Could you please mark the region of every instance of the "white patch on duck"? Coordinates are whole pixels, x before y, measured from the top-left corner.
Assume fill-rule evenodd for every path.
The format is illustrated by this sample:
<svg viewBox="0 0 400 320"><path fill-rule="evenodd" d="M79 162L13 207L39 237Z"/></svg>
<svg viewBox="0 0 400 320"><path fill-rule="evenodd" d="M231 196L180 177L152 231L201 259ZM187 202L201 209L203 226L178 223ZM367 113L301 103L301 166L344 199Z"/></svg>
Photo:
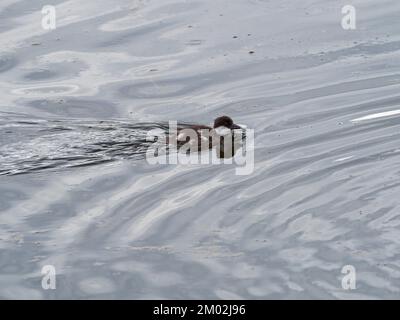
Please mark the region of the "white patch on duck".
<svg viewBox="0 0 400 320"><path fill-rule="evenodd" d="M216 149L217 157L220 158L232 158L236 153L236 151L240 149L243 145L242 134L235 131L240 129L232 130L225 127L219 127L213 130L219 137L217 137L216 142L213 138L213 145ZM223 136L224 140L221 147L220 138Z"/></svg>
<svg viewBox="0 0 400 320"><path fill-rule="evenodd" d="M217 135L221 136L225 136L229 134L231 134L231 129L223 126L221 126L219 127L214 129L214 131L215 131Z"/></svg>

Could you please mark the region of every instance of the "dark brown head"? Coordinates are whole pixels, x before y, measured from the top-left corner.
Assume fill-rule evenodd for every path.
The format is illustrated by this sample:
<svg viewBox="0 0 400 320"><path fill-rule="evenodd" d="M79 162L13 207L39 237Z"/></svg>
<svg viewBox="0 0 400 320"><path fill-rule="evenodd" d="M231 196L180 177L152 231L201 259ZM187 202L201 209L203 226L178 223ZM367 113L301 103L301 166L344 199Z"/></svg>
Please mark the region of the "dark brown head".
<svg viewBox="0 0 400 320"><path fill-rule="evenodd" d="M225 127L231 129L241 129L241 127L233 123L233 121L230 117L226 116L223 116L216 118L214 122L214 129L218 128L219 127Z"/></svg>

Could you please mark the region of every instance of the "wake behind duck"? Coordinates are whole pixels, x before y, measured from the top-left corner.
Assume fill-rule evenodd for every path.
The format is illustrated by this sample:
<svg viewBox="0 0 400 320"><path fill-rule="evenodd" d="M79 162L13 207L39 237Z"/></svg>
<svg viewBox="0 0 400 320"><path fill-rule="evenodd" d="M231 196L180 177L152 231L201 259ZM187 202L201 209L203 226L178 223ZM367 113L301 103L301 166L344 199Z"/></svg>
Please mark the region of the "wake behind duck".
<svg viewBox="0 0 400 320"><path fill-rule="evenodd" d="M102 121L82 120L26 120L5 118L0 120L0 175L12 175L65 168L88 166L125 159L133 159L137 160L144 159L150 147L154 147L157 137L149 140L149 132L164 132L167 137L167 146L171 144L170 126L168 122L157 122L135 123L117 120ZM240 128L228 117L219 117L214 124L214 128L188 123L179 123L177 128L178 136L176 140L178 146L182 146L182 135L186 129L192 129L199 137L203 135L205 129L220 133L224 130L236 129ZM193 144L184 137L183 141ZM166 152L170 152L170 148L165 147ZM208 147L212 147L211 143Z"/></svg>

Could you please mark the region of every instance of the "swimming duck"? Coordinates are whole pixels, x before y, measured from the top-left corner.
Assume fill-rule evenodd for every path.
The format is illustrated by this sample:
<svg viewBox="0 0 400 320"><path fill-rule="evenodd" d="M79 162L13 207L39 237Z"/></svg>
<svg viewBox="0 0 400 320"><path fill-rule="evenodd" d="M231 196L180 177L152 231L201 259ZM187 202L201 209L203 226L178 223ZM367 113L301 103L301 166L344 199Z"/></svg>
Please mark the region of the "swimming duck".
<svg viewBox="0 0 400 320"><path fill-rule="evenodd" d="M238 148L237 139L235 139L234 130L243 130L242 127L234 123L232 119L228 116L220 116L214 120L213 127L205 125L196 125L178 126L177 135L177 139L170 139L169 141L175 140L179 150L184 145L190 148L190 151L200 151L216 147L218 157L223 158L229 158L233 156Z"/></svg>

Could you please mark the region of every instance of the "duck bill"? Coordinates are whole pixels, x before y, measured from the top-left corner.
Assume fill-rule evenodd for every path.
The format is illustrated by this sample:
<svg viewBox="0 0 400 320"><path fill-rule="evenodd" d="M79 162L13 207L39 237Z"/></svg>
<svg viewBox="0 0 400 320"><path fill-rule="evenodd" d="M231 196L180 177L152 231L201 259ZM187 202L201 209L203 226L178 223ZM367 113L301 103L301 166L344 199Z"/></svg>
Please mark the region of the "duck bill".
<svg viewBox="0 0 400 320"><path fill-rule="evenodd" d="M236 129L241 129L243 128L238 125L234 124L231 126L231 129L235 130Z"/></svg>

